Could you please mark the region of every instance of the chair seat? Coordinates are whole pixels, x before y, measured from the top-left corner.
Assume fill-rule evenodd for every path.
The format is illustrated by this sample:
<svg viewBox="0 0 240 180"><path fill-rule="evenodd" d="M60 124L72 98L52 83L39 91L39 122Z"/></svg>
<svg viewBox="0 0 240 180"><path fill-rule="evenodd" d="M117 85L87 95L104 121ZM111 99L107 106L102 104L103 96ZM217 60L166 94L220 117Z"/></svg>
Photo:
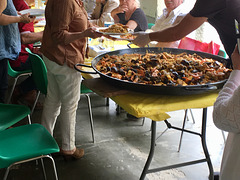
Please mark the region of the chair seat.
<svg viewBox="0 0 240 180"><path fill-rule="evenodd" d="M24 118L28 115L29 115L31 111L30 110L27 106L20 105L8 104L4 104L0 103L0 119L1 117L0 126L0 131L1 131L11 126Z"/></svg>
<svg viewBox="0 0 240 180"><path fill-rule="evenodd" d="M94 92L85 86L86 85L81 84L81 92L82 94L89 93Z"/></svg>
<svg viewBox="0 0 240 180"><path fill-rule="evenodd" d="M14 78L18 77L20 75L27 74L31 74L32 72L32 70L17 71L13 70L11 66L9 60L8 62L8 75L9 75Z"/></svg>
<svg viewBox="0 0 240 180"><path fill-rule="evenodd" d="M30 70L20 71L16 71L12 69L13 70L7 73L12 77L15 78L21 75L27 75L32 73L32 71Z"/></svg>
<svg viewBox="0 0 240 180"><path fill-rule="evenodd" d="M0 168L4 168L9 166L13 163L43 155L46 155L52 153L59 152L59 148L56 142L52 136L50 134L42 125L38 124L28 124L30 125L26 125L13 128L5 130L0 132Z"/></svg>

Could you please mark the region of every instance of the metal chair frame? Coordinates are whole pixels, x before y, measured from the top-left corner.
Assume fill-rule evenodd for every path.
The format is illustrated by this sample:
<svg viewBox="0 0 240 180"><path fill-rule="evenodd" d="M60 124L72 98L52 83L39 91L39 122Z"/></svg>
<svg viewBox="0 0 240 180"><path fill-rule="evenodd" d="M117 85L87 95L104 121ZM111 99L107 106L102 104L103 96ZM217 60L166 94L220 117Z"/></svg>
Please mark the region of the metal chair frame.
<svg viewBox="0 0 240 180"><path fill-rule="evenodd" d="M10 91L10 93L7 100L7 104L9 104L11 100L12 95L16 85L19 78L23 76L29 76L33 73L32 72L31 70L21 71L17 71L13 70L8 60L8 75L12 77L13 79L14 77L14 82L12 87Z"/></svg>
<svg viewBox="0 0 240 180"><path fill-rule="evenodd" d="M58 177L55 163L53 158L51 157L53 156L47 155L44 155L40 156L33 158L21 161L16 162L12 164L6 169L3 180L7 180L8 175L11 168L15 165L20 164L31 161L41 159L41 163L42 165L44 178L45 180L47 179L46 174L45 167L43 162L43 158L49 158L51 160L53 167L54 171L55 179L58 180Z"/></svg>
<svg viewBox="0 0 240 180"><path fill-rule="evenodd" d="M91 102L89 94L91 93L81 93L81 96L85 96L87 98L88 106L89 112L88 110L90 122L91 127L91 131L93 143L95 143L94 127L93 120L92 112L91 103Z"/></svg>

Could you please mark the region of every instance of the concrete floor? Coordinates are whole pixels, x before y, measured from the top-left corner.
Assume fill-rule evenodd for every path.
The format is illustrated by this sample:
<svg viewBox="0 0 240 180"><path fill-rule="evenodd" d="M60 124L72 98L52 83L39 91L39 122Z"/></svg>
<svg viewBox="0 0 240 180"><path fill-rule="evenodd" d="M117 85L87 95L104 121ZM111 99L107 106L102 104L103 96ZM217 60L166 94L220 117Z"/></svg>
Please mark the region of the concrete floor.
<svg viewBox="0 0 240 180"><path fill-rule="evenodd" d="M81 96L77 113L76 132L76 146L85 149L85 155L81 160L66 161L61 157L56 157L55 160L59 178L61 180L135 180L139 179L149 153L151 133L150 135L151 119L146 119L142 127L142 121L132 121L127 119L126 113L116 114L116 104L110 100L110 105L106 106L106 99L102 98L95 94L91 94L92 107L95 132L95 143L92 143L91 132L88 113L87 101L85 96ZM193 160L203 157L203 151L201 145L200 137L184 133L181 151L177 152L178 148L180 133L175 130L169 129L162 136L158 138L152 163L151 168L161 167L175 163ZM207 180L209 173L207 163L200 163L202 164L193 165L180 168L167 170L156 173L148 174L145 179L148 180ZM219 171L222 152L224 147L224 143L221 131L214 126L211 117L212 110L211 106L208 110L207 135L207 144L213 165L215 171ZM22 165L15 166L10 172L8 180L38 180L43 179L41 166L35 162L26 163ZM190 115L185 128L193 130L200 131L201 123L201 115L202 111L199 109L194 109L193 112L196 123L194 124ZM174 125L181 126L184 115L184 110L169 113L172 118L168 120ZM49 160L45 160L47 171L48 179L53 179L52 172L52 168ZM162 122L157 122L157 134L160 135L166 129L166 125ZM31 120L35 123L39 122L42 111L35 111ZM55 130L55 138L59 141L58 123ZM0 180L3 177L4 169L0 169Z"/></svg>

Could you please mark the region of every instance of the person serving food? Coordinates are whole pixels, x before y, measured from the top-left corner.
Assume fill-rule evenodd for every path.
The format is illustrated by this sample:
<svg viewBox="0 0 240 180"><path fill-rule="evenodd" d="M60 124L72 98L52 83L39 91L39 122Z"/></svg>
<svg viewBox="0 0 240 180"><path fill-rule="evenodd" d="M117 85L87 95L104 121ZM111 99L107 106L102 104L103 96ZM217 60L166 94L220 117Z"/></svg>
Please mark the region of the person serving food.
<svg viewBox="0 0 240 180"><path fill-rule="evenodd" d="M159 31L146 34L142 34L137 37L133 42L135 44L142 47L146 45L151 41L165 42L169 42L179 40L187 35L199 27L205 22L208 21L217 31L223 44L226 51L229 57L231 57L231 55L237 42L235 32L235 25L234 19L240 22L240 0L230 0L232 1L224 0L217 1L213 0L197 0L192 10L184 17L180 23L175 26ZM228 66L231 66L231 62L230 60Z"/></svg>

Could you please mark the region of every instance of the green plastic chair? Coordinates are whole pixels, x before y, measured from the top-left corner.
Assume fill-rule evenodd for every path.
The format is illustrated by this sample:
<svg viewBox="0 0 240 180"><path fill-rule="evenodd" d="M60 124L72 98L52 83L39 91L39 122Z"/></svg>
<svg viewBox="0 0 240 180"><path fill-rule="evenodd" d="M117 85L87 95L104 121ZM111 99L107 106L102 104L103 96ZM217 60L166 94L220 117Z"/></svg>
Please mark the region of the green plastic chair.
<svg viewBox="0 0 240 180"><path fill-rule="evenodd" d="M17 81L19 78L19 77L23 76L27 76L25 75L29 76L33 73L32 72L31 70L21 71L17 71L13 70L8 60L8 75L12 77L13 79L14 77L14 82L12 87L10 91L10 94L7 100L8 105L10 103L13 92L17 83Z"/></svg>
<svg viewBox="0 0 240 180"><path fill-rule="evenodd" d="M55 163L53 158L48 154L59 152L59 148L55 140L50 134L42 125L38 124L31 124L8 129L0 132L0 168L7 168L4 176L4 180L6 180L10 170L13 165L19 164L30 161L34 160L41 159L42 164L43 166L43 170L44 178L46 178L45 167L44 169L43 158L47 158L51 159L55 175L55 179L58 179Z"/></svg>
<svg viewBox="0 0 240 180"><path fill-rule="evenodd" d="M26 50L29 54L29 58L31 63L32 69L32 76L38 90L37 96L35 100L34 104L32 108L31 113L32 114L35 108L37 102L39 98L40 93L43 93L45 96L47 93L47 86L48 82L47 77L47 70L44 62L41 57L36 54L32 53L27 47Z"/></svg>
<svg viewBox="0 0 240 180"><path fill-rule="evenodd" d="M27 106L11 104L4 104L0 103L0 131L4 130L8 128L21 120L26 117L28 117L29 124L31 124L30 115L31 111L30 110Z"/></svg>
<svg viewBox="0 0 240 180"><path fill-rule="evenodd" d="M156 24L153 23L148 23L148 29L152 29L150 28Z"/></svg>

